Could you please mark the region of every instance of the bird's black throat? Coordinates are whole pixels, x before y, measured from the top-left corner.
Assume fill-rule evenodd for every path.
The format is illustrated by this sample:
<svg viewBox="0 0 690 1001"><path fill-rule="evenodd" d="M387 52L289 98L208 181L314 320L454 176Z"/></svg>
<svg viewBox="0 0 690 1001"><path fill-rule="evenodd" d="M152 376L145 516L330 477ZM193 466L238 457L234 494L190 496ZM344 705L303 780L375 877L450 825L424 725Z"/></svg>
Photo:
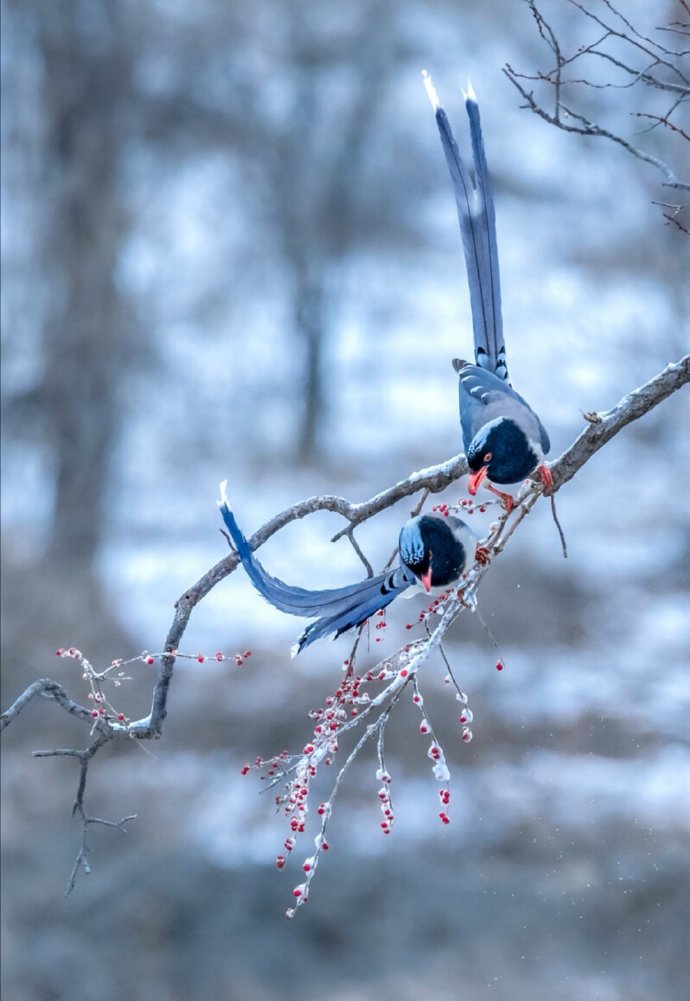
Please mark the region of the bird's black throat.
<svg viewBox="0 0 690 1001"><path fill-rule="evenodd" d="M424 557L419 563L407 565L418 578L427 572L431 565L431 587L444 587L457 581L465 566L466 556L464 547L454 534L450 526L433 517L424 516L420 519L419 528L424 544Z"/></svg>
<svg viewBox="0 0 690 1001"><path fill-rule="evenodd" d="M497 484L513 484L530 476L539 463L539 458L530 444L525 434L511 418L503 417L481 429L473 440L467 455L468 465L474 473L486 465L489 479ZM489 452L492 457L488 464L483 459Z"/></svg>

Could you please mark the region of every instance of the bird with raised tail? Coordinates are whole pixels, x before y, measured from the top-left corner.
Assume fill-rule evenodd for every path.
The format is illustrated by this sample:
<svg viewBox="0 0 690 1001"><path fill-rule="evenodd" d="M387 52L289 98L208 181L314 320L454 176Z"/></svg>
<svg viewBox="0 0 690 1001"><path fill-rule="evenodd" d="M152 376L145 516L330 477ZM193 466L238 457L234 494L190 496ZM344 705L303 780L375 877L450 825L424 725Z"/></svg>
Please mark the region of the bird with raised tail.
<svg viewBox="0 0 690 1001"><path fill-rule="evenodd" d="M280 610L293 615L317 619L305 629L291 649L292 657L318 639L331 634L336 636L363 623L378 611L385 608L401 594L411 588L420 586L427 592L438 592L459 582L462 576L476 561L486 562L486 551L477 545L477 539L464 522L452 516L420 515L407 521L399 534L399 565L395 568L351 585L335 589L309 590L289 585L267 573L255 557L249 543L239 527L227 499L225 481L221 486L221 497L218 504L225 525L247 574L257 591L271 604Z"/></svg>
<svg viewBox="0 0 690 1001"><path fill-rule="evenodd" d="M482 483L499 496L508 511L515 505L512 496L495 488L492 484L515 484L537 472L548 492L553 486L551 471L543 459L550 449L549 437L538 416L509 383L503 334L494 202L483 142L478 104L470 85L465 96L473 158L474 175L461 157L447 117L429 76L425 71L424 81L434 112L454 190L468 277L474 338L475 364L455 358L453 365L459 376L460 421L465 452L470 469L469 492L474 495Z"/></svg>

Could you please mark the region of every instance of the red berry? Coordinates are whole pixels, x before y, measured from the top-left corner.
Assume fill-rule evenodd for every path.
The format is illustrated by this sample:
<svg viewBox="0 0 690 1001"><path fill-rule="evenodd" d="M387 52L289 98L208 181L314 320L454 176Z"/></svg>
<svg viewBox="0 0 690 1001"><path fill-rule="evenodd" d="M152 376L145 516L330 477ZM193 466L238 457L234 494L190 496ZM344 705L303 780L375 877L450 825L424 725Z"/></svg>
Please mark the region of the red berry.
<svg viewBox="0 0 690 1001"><path fill-rule="evenodd" d="M496 669L497 671L501 671L505 668L504 667L503 663L499 660L496 664Z"/></svg>

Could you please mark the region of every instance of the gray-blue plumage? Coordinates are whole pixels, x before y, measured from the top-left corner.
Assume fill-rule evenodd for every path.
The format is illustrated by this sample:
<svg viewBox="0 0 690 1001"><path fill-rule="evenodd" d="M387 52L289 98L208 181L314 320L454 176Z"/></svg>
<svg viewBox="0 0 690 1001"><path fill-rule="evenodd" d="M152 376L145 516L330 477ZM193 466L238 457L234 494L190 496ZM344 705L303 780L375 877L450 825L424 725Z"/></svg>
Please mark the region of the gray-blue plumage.
<svg viewBox="0 0 690 1001"><path fill-rule="evenodd" d="M472 91L466 96L465 105L469 123L474 169L473 175L461 157L447 117L427 76L425 82L434 107L435 116L454 191L467 270L473 326L475 364L457 359L452 362L459 376L460 419L464 447L472 473L478 475L485 468L490 480L503 484L515 483L534 472L550 449L549 437L537 415L509 383L502 324L500 284L493 191L485 155L478 104ZM470 490L474 493L479 479L470 477ZM548 469L544 475L545 481L549 478Z"/></svg>
<svg viewBox="0 0 690 1001"><path fill-rule="evenodd" d="M338 635L364 622L378 611L386 607L398 596L424 579L426 588L441 588L456 582L475 557L476 539L461 519L424 515L411 519L404 525L399 537L400 565L394 569L345 587L322 590L308 590L290 585L268 574L255 557L230 508L222 485L219 507L223 520L247 574L255 587L264 598L277 608L289 614L317 619L304 630L293 648L293 655L321 637L331 634Z"/></svg>
<svg viewBox="0 0 690 1001"><path fill-rule="evenodd" d="M526 478L539 466L550 449L549 437L540 420L524 398L498 376L477 366L455 359L453 363L459 377L460 421L464 447L471 471L481 468L484 456L489 452L492 458L488 465L488 476L492 481L502 484L511 484Z"/></svg>
<svg viewBox="0 0 690 1001"><path fill-rule="evenodd" d="M477 103L468 96L466 105L469 121L475 168L474 179L461 157L444 109L438 105L435 110L435 116L453 185L467 269L474 337L476 364L507 381L508 377L503 339L500 282L496 240L495 215L491 182L486 162Z"/></svg>

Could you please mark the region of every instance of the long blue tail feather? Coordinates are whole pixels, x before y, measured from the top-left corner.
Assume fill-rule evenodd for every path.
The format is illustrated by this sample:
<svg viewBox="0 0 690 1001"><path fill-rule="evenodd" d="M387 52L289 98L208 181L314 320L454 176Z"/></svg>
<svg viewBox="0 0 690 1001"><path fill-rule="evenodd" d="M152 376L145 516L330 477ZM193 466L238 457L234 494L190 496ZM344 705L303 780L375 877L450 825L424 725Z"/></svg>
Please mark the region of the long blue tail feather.
<svg viewBox="0 0 690 1001"><path fill-rule="evenodd" d="M224 522L247 574L257 591L270 603L280 610L297 616L318 618L301 635L297 644L297 652L321 637L333 633L337 635L363 622L377 611L387 606L401 593L416 582L413 574L401 567L341 588L310 591L289 585L267 573L255 557L228 504L222 484L219 508Z"/></svg>
<svg viewBox="0 0 690 1001"><path fill-rule="evenodd" d="M468 276L475 348L475 362L507 381L508 377L503 338L500 285L493 192L484 149L478 105L473 95L467 97L465 104L469 121L475 174L474 180L461 156L445 111L434 99L436 94L431 87L436 120L454 191Z"/></svg>
<svg viewBox="0 0 690 1001"><path fill-rule="evenodd" d="M378 611L388 606L401 593L414 583L412 574L407 574L402 568L398 568L394 573L399 579L397 586L371 593L369 598L365 599L364 591L352 595L353 603L337 611L322 616L304 630L296 643L293 655L320 638L333 633L335 637L363 623ZM369 580L381 583L393 575L389 573Z"/></svg>

